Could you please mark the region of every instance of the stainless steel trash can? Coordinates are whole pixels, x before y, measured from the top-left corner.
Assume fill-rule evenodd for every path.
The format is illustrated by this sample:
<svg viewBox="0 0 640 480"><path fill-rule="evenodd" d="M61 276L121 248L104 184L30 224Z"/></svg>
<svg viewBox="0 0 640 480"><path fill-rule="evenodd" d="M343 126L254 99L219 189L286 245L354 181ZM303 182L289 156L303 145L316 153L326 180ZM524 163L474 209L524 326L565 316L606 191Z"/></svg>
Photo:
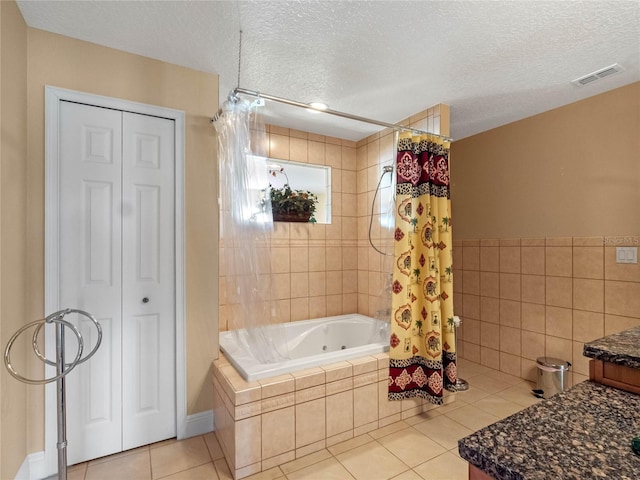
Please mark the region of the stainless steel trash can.
<svg viewBox="0 0 640 480"><path fill-rule="evenodd" d="M568 381L568 372L572 363L557 358L544 356L546 357L537 357L537 388L533 390L534 395L540 398L548 398L557 393L564 391Z"/></svg>

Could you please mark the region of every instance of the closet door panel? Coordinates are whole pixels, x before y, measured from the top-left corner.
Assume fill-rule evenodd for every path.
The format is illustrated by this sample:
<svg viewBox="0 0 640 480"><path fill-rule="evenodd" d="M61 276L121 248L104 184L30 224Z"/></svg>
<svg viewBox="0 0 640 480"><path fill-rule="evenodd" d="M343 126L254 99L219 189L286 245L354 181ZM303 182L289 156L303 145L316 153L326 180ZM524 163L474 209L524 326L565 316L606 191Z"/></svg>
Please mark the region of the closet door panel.
<svg viewBox="0 0 640 480"><path fill-rule="evenodd" d="M121 232L120 211L122 158L121 112L63 101L60 108L60 133L59 230L59 304L61 308L81 309L93 314L103 326L102 346L91 360L79 366L66 377L68 450L69 464L75 463L121 451L122 422L121 413L121 275ZM85 354L94 346L96 338L95 331L82 316L68 315L65 319L71 321L79 328L85 340ZM73 359L77 346L73 333L67 332L66 337L67 360Z"/></svg>
<svg viewBox="0 0 640 480"><path fill-rule="evenodd" d="M175 229L174 200L175 156L174 121L124 112L123 117L123 194L122 198L123 248L123 448L127 449L169 438L176 434L175 397Z"/></svg>

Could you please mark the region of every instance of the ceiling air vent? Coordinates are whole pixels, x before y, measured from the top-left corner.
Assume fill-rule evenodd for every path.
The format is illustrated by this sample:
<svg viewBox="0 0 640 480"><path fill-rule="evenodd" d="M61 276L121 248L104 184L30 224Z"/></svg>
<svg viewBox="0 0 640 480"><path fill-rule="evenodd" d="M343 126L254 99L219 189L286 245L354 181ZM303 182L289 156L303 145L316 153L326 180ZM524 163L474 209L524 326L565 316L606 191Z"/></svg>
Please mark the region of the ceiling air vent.
<svg viewBox="0 0 640 480"><path fill-rule="evenodd" d="M606 77L607 77L621 72L625 70L618 64L613 64L591 73L574 80L570 82L577 86L583 86Z"/></svg>

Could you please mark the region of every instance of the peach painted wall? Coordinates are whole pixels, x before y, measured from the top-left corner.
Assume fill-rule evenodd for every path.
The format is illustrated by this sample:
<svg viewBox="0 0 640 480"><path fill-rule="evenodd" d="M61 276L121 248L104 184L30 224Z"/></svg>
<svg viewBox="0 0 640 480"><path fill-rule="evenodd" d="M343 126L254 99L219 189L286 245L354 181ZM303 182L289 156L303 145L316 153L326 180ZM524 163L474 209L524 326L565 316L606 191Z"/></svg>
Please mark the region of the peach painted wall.
<svg viewBox="0 0 640 480"><path fill-rule="evenodd" d="M212 396L210 378L211 361L217 356L218 344L218 306L217 229L217 171L215 157L215 132L209 120L218 107L218 79L216 75L205 73L46 32L28 28L27 75L28 146L27 171L28 178L26 206L27 218L27 277L29 288L25 320L44 317L44 86L48 85L182 110L186 113L185 132L185 196L186 294L187 414L193 414L212 409ZM44 396L42 387L30 387L28 452L43 450ZM41 365L35 365L33 370L41 370Z"/></svg>
<svg viewBox="0 0 640 480"><path fill-rule="evenodd" d="M467 239L611 235L639 235L640 224L640 82L626 86L467 138L453 142L451 150L452 160L452 199L455 237L460 240Z"/></svg>
<svg viewBox="0 0 640 480"><path fill-rule="evenodd" d="M454 227L454 264L455 312L463 318L461 350L462 357L532 380L535 374L535 358L544 355L551 355L573 362L574 381L584 380L588 374L587 360L581 355L584 342L640 324L640 269L636 266L615 263L615 246L640 247L640 82L630 85L455 142L452 146L452 196Z"/></svg>
<svg viewBox="0 0 640 480"><path fill-rule="evenodd" d="M332 220L330 224L314 224L275 222L271 242L271 264L279 306L280 322L285 322L357 312L357 268L356 167L356 150L354 142L275 126L267 126L268 154L270 158L313 164L331 166ZM234 313L233 299L227 294L231 280L225 273L225 259L230 254L222 247L220 251L220 328L225 331L229 326L229 319Z"/></svg>
<svg viewBox="0 0 640 480"><path fill-rule="evenodd" d="M27 101L26 85L27 75L27 28L14 1L2 1L0 5L0 122L1 130L0 151L0 345L3 350L10 337L26 320L25 312L27 295L26 268L26 213ZM2 364L0 371L0 478L14 478L27 453L27 425L29 412L27 391L29 387L11 377ZM12 351L12 362L25 373L26 341L18 341Z"/></svg>

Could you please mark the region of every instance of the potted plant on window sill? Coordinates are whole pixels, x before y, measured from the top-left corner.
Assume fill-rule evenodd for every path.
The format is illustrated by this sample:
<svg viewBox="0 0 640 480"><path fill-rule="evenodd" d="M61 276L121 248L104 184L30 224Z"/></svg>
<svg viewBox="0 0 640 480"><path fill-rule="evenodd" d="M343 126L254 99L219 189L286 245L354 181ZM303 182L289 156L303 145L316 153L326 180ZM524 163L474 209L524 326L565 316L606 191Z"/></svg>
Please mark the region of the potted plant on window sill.
<svg viewBox="0 0 640 480"><path fill-rule="evenodd" d="M288 222L302 222L317 223L314 214L318 201L316 195L308 191L298 190L292 190L287 183L282 188L278 189L274 188L270 188L270 195L273 221Z"/></svg>

